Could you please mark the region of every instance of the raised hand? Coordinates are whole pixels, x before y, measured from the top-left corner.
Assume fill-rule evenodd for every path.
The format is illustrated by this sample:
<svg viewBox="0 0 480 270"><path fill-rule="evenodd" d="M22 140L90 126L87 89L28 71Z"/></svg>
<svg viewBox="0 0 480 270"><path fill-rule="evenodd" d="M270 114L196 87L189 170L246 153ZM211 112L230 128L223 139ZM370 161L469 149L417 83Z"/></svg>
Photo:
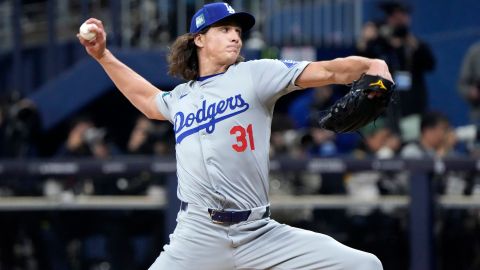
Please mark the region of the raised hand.
<svg viewBox="0 0 480 270"><path fill-rule="evenodd" d="M82 45L85 46L87 53L95 59L99 60L105 55L106 47L106 33L103 26L102 21L94 18L87 19L84 23L93 24L97 27L93 27L89 30L96 33L96 37L91 40L87 40L81 37L80 34L77 34L77 37Z"/></svg>

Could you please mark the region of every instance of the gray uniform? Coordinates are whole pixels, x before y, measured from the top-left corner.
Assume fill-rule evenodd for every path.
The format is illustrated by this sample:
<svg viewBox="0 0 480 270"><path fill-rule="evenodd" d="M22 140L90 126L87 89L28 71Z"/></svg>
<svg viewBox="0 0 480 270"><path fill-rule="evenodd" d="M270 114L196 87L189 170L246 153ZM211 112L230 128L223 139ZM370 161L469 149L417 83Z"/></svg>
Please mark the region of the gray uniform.
<svg viewBox="0 0 480 270"><path fill-rule="evenodd" d="M264 215L269 204L268 195L269 151L270 129L274 105L279 97L298 88L294 84L297 77L309 63L263 59L231 65L225 73L179 85L173 91L157 95L158 110L174 125L176 141L176 151L179 199L188 203L188 208L181 210L178 215L176 228L164 250L150 269L154 270L163 269L361 269L370 270L383 269L376 256L347 247L324 235L280 224ZM236 224L214 224L209 215L207 208L231 210L253 210L247 220Z"/></svg>

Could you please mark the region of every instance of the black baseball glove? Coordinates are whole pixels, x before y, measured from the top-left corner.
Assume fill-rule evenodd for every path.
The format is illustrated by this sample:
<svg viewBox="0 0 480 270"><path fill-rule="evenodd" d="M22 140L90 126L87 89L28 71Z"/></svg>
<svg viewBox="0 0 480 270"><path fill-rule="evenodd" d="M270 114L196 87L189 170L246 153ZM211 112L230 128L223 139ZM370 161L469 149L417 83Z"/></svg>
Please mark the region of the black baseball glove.
<svg viewBox="0 0 480 270"><path fill-rule="evenodd" d="M337 133L344 132L350 132L355 131L379 117L384 112L392 98L394 83L379 76L363 74L358 80L354 81L349 92L333 104L319 120L320 127L333 131Z"/></svg>

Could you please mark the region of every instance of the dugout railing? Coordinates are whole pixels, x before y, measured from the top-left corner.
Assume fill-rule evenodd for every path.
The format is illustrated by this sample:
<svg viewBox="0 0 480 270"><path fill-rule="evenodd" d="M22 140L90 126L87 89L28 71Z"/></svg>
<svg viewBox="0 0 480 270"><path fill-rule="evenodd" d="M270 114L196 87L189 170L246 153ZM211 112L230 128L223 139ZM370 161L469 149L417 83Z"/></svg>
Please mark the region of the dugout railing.
<svg viewBox="0 0 480 270"><path fill-rule="evenodd" d="M433 230L434 226L433 213L436 204L446 208L478 208L480 204L480 197L472 196L436 196L432 188L431 173L441 174L447 171L462 171L475 172L480 170L480 160L463 158L435 160L415 159L362 160L334 158L302 160L287 158L283 159L273 159L270 164L272 172L282 172L339 173L366 171L410 172L409 191L408 196L389 195L373 200L366 200L340 195L306 195L302 196L286 195L272 195L271 202L273 211L283 209L345 208L352 206L368 206L409 207L409 226L410 270L435 270L434 241ZM146 157L124 157L101 161L92 159L52 160L0 160L0 185L11 178L20 181L24 179L54 177L60 179L67 176L83 177L110 176L126 176L147 172L166 176L165 194L156 196L90 196L26 197L8 196L0 197L0 212L11 211L37 211L114 210L166 210L166 235L172 231L176 223L175 219L179 204L176 194L177 179L174 159L162 159Z"/></svg>

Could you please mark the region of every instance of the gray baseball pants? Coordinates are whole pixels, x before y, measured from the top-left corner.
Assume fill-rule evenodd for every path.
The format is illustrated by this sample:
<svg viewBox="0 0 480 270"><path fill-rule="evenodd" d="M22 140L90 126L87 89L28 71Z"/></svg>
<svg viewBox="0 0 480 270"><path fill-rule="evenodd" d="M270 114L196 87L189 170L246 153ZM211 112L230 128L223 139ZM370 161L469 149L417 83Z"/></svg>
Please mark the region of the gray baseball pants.
<svg viewBox="0 0 480 270"><path fill-rule="evenodd" d="M148 270L178 270L182 269L215 270L246 269L311 269L334 270L383 270L382 265L378 258L372 254L357 250L346 246L326 235L281 224L270 218L260 219L265 211L265 207L253 209L248 221L230 225L214 224L210 219L207 208L197 206L189 204L186 211L181 210L177 217L177 225L174 233L170 235L170 244L164 245L164 250Z"/></svg>

